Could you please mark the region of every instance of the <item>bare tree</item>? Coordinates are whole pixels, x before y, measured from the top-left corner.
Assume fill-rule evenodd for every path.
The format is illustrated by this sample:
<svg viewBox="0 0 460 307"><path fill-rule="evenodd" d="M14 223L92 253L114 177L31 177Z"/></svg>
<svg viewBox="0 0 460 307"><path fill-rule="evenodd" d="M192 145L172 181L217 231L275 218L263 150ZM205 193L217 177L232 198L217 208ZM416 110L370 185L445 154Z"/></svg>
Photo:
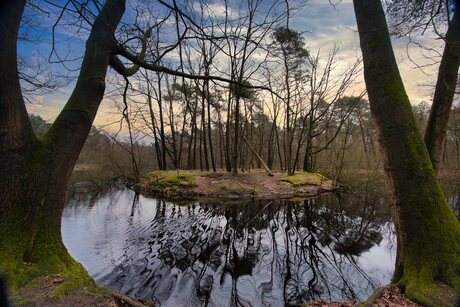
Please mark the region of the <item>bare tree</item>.
<svg viewBox="0 0 460 307"><path fill-rule="evenodd" d="M288 28L280 27L275 30L273 34L274 44L273 42L272 52L274 56L280 59L283 67L284 81L284 87L285 98L284 96L285 112L285 131L286 135L284 144L286 170L288 175L292 175L296 169L292 167L292 156L293 134L292 130L295 122L291 119L293 106L292 105L295 97L294 86L298 89L300 84L304 78L303 74L305 69L302 65L308 56L308 52L303 39L300 33Z"/></svg>

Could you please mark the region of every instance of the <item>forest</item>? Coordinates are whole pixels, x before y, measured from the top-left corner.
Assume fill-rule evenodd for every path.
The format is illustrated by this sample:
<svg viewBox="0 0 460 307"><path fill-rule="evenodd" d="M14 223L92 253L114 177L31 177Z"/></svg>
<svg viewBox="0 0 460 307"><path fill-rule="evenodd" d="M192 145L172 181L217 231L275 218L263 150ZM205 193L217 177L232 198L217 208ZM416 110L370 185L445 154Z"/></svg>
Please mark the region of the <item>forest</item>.
<svg viewBox="0 0 460 307"><path fill-rule="evenodd" d="M316 2L269 0L194 1L170 0L67 0L5 0L0 3L0 229L0 305L66 306L120 306L291 305L322 306L326 304L428 306L457 306L460 300L460 106L458 102L460 54L460 4L453 0L394 1L366 0ZM321 16L348 10L347 25L333 25L344 36L354 38L355 49L332 38L323 47L316 32ZM425 76L425 80L412 80L410 75Z"/></svg>

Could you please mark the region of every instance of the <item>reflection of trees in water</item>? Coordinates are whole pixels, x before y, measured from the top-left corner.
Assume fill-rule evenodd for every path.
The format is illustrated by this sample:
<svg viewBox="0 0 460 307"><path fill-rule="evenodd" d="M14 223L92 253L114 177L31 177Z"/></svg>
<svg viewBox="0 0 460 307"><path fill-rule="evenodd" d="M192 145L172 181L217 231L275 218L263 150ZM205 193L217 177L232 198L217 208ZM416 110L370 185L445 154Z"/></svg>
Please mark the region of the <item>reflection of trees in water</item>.
<svg viewBox="0 0 460 307"><path fill-rule="evenodd" d="M107 195L119 190L125 188L127 181L122 179L116 179L103 183L98 183L91 181L86 181L74 184L69 189L67 195L67 206L72 205L86 204L90 207L94 206L97 202L99 200Z"/></svg>
<svg viewBox="0 0 460 307"><path fill-rule="evenodd" d="M357 260L358 256L382 240L382 225L388 221L386 206L381 204L379 199L361 201L347 197L330 195L300 202L280 201L253 201L235 205L200 205L180 206L160 201L156 202L155 215L148 225L137 225L134 221L137 213L135 200L133 204L129 230L123 256L115 270L103 279L103 283L135 296L161 303L196 305L227 302L233 305L267 305L306 302L320 297L343 298L360 298L376 286L373 281L360 266Z"/></svg>

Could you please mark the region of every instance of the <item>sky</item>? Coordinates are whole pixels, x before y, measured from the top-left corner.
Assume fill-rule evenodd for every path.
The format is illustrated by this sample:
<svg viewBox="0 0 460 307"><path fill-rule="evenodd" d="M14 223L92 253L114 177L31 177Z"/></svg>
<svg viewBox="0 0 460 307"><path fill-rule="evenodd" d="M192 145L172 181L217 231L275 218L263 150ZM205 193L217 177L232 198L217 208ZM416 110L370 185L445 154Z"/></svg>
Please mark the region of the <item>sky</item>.
<svg viewBox="0 0 460 307"><path fill-rule="evenodd" d="M340 56L344 61L351 61L362 54L359 47L359 38L353 8L352 0L344 0L334 7L329 4L329 1L323 0L311 0L308 5L295 17L293 24L295 28L308 31L305 35L310 49L314 50L319 49L326 50L335 44L339 46L341 51ZM429 85L434 84L437 71L437 66L428 67L421 71L407 56L408 52L417 63L424 63L423 57L420 54L420 50L414 46L408 44L408 39L399 39L392 37L393 48L395 55L405 87L412 104L417 104L423 101L431 103L432 87ZM441 44L439 39L435 42L430 40L430 43ZM359 87L365 88L362 82Z"/></svg>
<svg viewBox="0 0 460 307"><path fill-rule="evenodd" d="M351 0L343 0L334 6L325 0L309 0L305 6L290 18L290 28L303 33L307 47L311 53L315 53L319 50L325 55L335 45L341 48L338 54L340 65L345 66L354 61L360 56L359 39ZM422 71L406 57L408 52L416 59L423 61L417 48L408 46L407 40L392 38L393 46L403 80L412 103L417 104L423 101L430 103L432 92L437 70L436 66L427 67ZM57 50L61 50L60 55L69 59L77 58L75 62L69 62L68 65L71 71L64 69L61 64L54 64L50 65L52 72L76 76L78 71L74 71L78 66L78 57L82 54L86 36L86 32L80 33L71 32L66 25L61 25L57 28L56 41ZM34 103L27 103L28 112L39 115L51 123L59 113L70 94L74 84L72 81L67 87L36 97ZM39 53L46 61L51 51L51 35L49 26L39 30L33 30L32 34L36 38L34 43L28 43L20 42L18 46L19 54L33 61L39 61ZM104 99L97 116L94 125L99 126L106 125L121 117L112 100ZM360 76L358 84L349 90L349 94L358 94L365 88L362 76ZM41 15L37 17L41 24L52 25L57 17ZM440 40L431 40L431 44L443 44ZM56 55L51 58L56 60Z"/></svg>

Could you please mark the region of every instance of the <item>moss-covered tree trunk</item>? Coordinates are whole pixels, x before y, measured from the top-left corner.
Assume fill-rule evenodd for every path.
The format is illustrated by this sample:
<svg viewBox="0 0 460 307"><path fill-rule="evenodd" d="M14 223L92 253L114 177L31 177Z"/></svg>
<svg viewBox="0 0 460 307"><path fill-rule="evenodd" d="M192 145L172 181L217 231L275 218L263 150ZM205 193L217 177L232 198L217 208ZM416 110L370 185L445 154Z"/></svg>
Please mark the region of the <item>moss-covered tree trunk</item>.
<svg viewBox="0 0 460 307"><path fill-rule="evenodd" d="M449 25L445 40L445 45L438 73L437 81L428 123L425 133L424 138L435 172L439 170L443 152L443 145L445 141L448 122L457 83L460 63L460 6L455 9L454 15Z"/></svg>
<svg viewBox="0 0 460 307"><path fill-rule="evenodd" d="M95 20L88 40L78 80L74 90L63 110L43 139L38 139L32 131L21 93L17 68L16 40L20 22L26 0L5 0L0 5L0 85L0 258L0 273L6 275L10 289L14 290L20 285L29 281L35 276L43 274L63 273L67 282L62 285L95 285L84 269L69 256L61 238L60 226L68 180L81 149L89 132L105 90L105 78L107 69L116 49L115 30L124 12L125 0L108 0L99 15Z"/></svg>
<svg viewBox="0 0 460 307"><path fill-rule="evenodd" d="M398 238L396 266L393 281L403 287L409 296L427 304L433 304L443 288L438 283L446 284L458 291L460 286L460 224L449 207L436 178L428 153L414 118L394 56L382 6L380 0L354 0L354 5L363 56L365 80L372 114L377 126L384 163L387 184L390 196L390 207Z"/></svg>

